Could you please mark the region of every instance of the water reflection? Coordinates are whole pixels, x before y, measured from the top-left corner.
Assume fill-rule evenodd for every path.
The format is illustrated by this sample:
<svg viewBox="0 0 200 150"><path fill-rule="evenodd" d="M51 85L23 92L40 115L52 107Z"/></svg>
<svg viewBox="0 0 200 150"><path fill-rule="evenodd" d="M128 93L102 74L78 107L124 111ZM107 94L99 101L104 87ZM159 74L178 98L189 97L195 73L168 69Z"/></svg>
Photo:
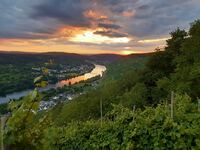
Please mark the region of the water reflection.
<svg viewBox="0 0 200 150"><path fill-rule="evenodd" d="M49 90L50 89L54 88L63 87L65 85L70 85L70 84L72 85L81 81L83 81L100 75L101 76L104 74L102 73L106 71L106 67L101 65L95 65L95 68L89 73L87 73L83 75L73 78L66 80L59 81L57 84L47 86L46 88L40 88L39 90L40 92ZM28 93L33 90L24 90L26 91L17 92L6 95L6 97L0 97L0 105L1 103L5 103L9 102L10 99L19 99L19 98L24 96L28 94Z"/></svg>
<svg viewBox="0 0 200 150"><path fill-rule="evenodd" d="M81 81L87 80L89 79L100 75L102 78L103 72L107 71L106 70L106 67L101 65L95 65L95 68L89 73L87 73L83 75L73 78L67 80L63 80L57 83L56 86L57 87L62 87L66 85L72 85Z"/></svg>

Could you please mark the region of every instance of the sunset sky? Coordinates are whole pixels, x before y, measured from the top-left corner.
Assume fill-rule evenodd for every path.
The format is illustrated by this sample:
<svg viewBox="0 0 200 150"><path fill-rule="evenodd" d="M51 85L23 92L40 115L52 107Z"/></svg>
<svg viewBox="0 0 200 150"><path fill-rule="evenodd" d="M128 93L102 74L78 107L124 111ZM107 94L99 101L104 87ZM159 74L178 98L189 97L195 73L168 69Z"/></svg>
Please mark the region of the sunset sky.
<svg viewBox="0 0 200 150"><path fill-rule="evenodd" d="M157 47L164 47L165 41L169 36L169 33L179 27L187 30L191 22L197 19L200 19L200 0L0 0L0 50L5 51L45 52L49 51L60 52L65 52L86 54L103 53L114 53L121 54L140 53L153 51Z"/></svg>

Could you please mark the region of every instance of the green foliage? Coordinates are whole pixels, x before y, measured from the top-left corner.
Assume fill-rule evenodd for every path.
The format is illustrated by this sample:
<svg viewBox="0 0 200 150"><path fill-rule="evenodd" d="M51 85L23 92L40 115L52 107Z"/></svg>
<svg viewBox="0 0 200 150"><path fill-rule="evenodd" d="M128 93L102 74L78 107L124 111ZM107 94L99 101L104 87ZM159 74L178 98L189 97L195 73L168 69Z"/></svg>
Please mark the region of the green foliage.
<svg viewBox="0 0 200 150"><path fill-rule="evenodd" d="M0 96L4 96L11 93L16 92L17 92L28 89L34 89L34 85L33 81L38 75L42 73L40 70L36 71L33 71L32 68L39 68L46 67L50 69L59 69L60 65L71 66L77 66L83 64L92 65L84 60L88 59L87 58L83 56L74 54L58 53L47 53L39 54L13 53L4 53L0 52ZM59 80L55 77L50 77L52 78L48 78L53 82L57 82ZM45 71L48 72L47 70L43 69L43 73L45 73Z"/></svg>
<svg viewBox="0 0 200 150"><path fill-rule="evenodd" d="M122 99L121 102L123 105L124 106L132 108L134 107L143 108L145 106L146 102L145 100L147 99L147 91L146 86L142 83L137 83L131 90L123 95L121 99Z"/></svg>
<svg viewBox="0 0 200 150"><path fill-rule="evenodd" d="M200 59L200 34L198 34L200 29L200 21L196 21L190 25L191 27L188 33L186 31L178 29L171 33L171 38L167 41L167 45L164 51L159 50L155 53L153 55L147 63L147 68L142 72L140 82L144 83L148 92L147 99L146 97L147 104L151 104L155 105L161 100L167 98L169 94L172 90L181 93L187 93L194 99L200 96L200 90L199 86L200 82L200 71L199 67L200 63L199 57Z"/></svg>
<svg viewBox="0 0 200 150"><path fill-rule="evenodd" d="M200 129L199 125L200 121L200 113L197 109L197 105L191 102L190 96L185 95L176 95L175 100L175 109L174 119L170 118L170 106L161 104L155 108L149 107L142 111L140 110L132 111L119 105L114 106L114 109L108 113L104 119L102 126L101 125L100 120L92 120L84 122L75 122L68 125L64 127L53 127L46 130L44 139L43 140L43 149L114 149L112 150L119 149L200 149L200 135L199 131Z"/></svg>
<svg viewBox="0 0 200 150"><path fill-rule="evenodd" d="M200 29L200 21L195 21L191 26L189 33L190 37L187 38L183 44L182 49L182 55L178 56L176 60L178 64L176 72L174 76L172 76L172 80L173 78L174 82L177 82L177 89L181 91L182 92L186 92L192 96L193 97L199 97L200 90L199 90L198 86L200 83L200 69L199 64L200 66L200 59L199 61L200 55L200 34L198 34Z"/></svg>
<svg viewBox="0 0 200 150"><path fill-rule="evenodd" d="M198 35L192 36L192 31L188 33L186 31L178 29L171 33L170 32L171 38L167 41L167 45L164 51L158 50L155 54L144 56L132 56L124 58L109 65L108 70L104 79L101 87L75 99L74 101L66 103L61 109L60 113L57 113L57 124L66 124L74 120L86 120L89 118L99 118L100 114L97 110L99 110L99 103L102 98L103 104L103 110L104 114L111 110L111 103L118 104L131 108L135 107L138 108L143 108L146 106L156 106L162 101L168 98L172 90L181 93L188 93L194 99L200 96L199 85L200 80L199 73L199 50ZM190 31L191 30L198 30L198 21L192 24ZM144 63L147 62L146 68L144 68ZM196 62L191 64L191 60ZM194 41L190 40L192 39L197 39ZM194 52L190 51L194 48ZM189 33L190 37L187 36Z"/></svg>
<svg viewBox="0 0 200 150"><path fill-rule="evenodd" d="M137 98L132 97L133 98L130 97L135 95L130 92L135 85L137 86L135 88L139 87L140 88L136 90L141 94L142 94L144 86L139 84L140 85L136 85L137 81L137 74L133 71L128 71L128 72L124 74L122 78L120 80L116 80L106 81L106 78L98 89L94 89L90 91L86 94L80 96L64 104L62 108L59 113L57 109L55 107L56 113L55 115L54 110L53 110L49 112L55 116L56 120L55 122L60 125L69 123L70 122L74 120L85 120L91 118L99 118L100 116L99 110L100 104L100 100L104 101L103 102L103 112L104 114L112 109L111 103L117 104L121 103L125 106L130 106L130 107L134 106L131 104L138 105L138 107L143 106L142 101L140 103L140 100L144 97L142 96L141 98L139 94ZM139 96L140 99L138 99ZM128 99L131 98L130 100Z"/></svg>
<svg viewBox="0 0 200 150"><path fill-rule="evenodd" d="M167 42L167 46L163 52L159 50L151 56L145 68L143 64L147 61L147 57L131 57L123 59L108 66L107 76L103 80L101 86L68 102L58 104L58 106L48 112L41 115L34 113L37 109L39 100L41 99L40 95L35 91L18 103L11 104L12 116L8 121L6 129L6 141L17 148L22 149L27 145L33 149L182 149L200 149L200 113L196 101L197 97L200 97L200 90L199 86L200 82L200 33L200 21L195 21L188 32L178 29L171 33L171 37ZM175 97L173 118L170 117L171 109L169 102L169 95L172 90L176 92ZM101 99L103 103L103 121L101 125L100 117L100 103ZM34 81L43 85L41 77ZM53 117L53 123L51 123L49 116ZM143 69L138 71L138 66ZM132 110L135 105L136 110ZM142 65L138 65L141 61Z"/></svg>
<svg viewBox="0 0 200 150"><path fill-rule="evenodd" d="M6 94L14 92L19 91L26 89L32 88L34 87L32 81L34 77L34 76L32 73L31 66L27 65L20 65L20 66L9 64L1 64L0 62L0 96L5 96Z"/></svg>
<svg viewBox="0 0 200 150"><path fill-rule="evenodd" d="M45 115L41 117L38 118L38 115L37 115L41 99L41 95L39 93L37 88L36 88L31 92L27 95L28 96L23 97L21 101L11 101L9 105L9 108L12 113L12 116L8 118L8 120L6 124L5 133L5 138L4 140L6 143L11 145L17 149L23 149L28 146L32 149L37 145L40 145L39 139L41 138L44 128L42 128L50 123L49 118ZM42 78L46 76L48 72L48 70L44 68L43 75L36 78L34 81L37 87L44 87L48 84L46 83L48 82L42 81Z"/></svg>
<svg viewBox="0 0 200 150"><path fill-rule="evenodd" d="M44 129L44 126L50 125L50 121L46 115L39 119L37 117L38 106L41 98L37 90L32 91L30 94L23 98L23 102L11 102L10 107L10 108L12 112L12 116L8 119L5 130L5 140L4 138L5 143L11 145L17 149L22 149L27 147L28 146L32 150L35 146L40 144L40 140Z"/></svg>
<svg viewBox="0 0 200 150"><path fill-rule="evenodd" d="M162 75L166 75L167 76L175 70L176 64L174 60L175 58L181 54L181 49L183 42L184 42L187 35L186 31L182 30L180 30L179 28L172 32L170 33L171 37L171 38L166 41L167 43L167 47L166 45L165 51L158 51L151 57L149 62L147 64L148 68L150 68L150 70L160 72L158 73L162 73Z"/></svg>
<svg viewBox="0 0 200 150"><path fill-rule="evenodd" d="M0 115L6 114L8 111L8 104L0 104Z"/></svg>
<svg viewBox="0 0 200 150"><path fill-rule="evenodd" d="M145 64L148 60L150 56L148 53L148 55L142 54L144 55L139 55L135 54L137 55L131 55L116 61L108 65L107 68L106 79L104 80L108 81L111 80L115 80L119 79L123 77L123 75L127 73L127 71L132 71L142 69L145 67Z"/></svg>

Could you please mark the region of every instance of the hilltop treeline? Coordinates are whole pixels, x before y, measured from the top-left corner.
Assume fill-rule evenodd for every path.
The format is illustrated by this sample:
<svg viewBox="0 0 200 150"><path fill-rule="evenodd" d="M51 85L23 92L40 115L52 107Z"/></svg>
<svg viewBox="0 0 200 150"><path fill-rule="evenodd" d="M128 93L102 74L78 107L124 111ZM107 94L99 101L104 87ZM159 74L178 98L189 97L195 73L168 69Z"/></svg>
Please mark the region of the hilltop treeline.
<svg viewBox="0 0 200 150"><path fill-rule="evenodd" d="M200 20L196 20L191 26L188 32L184 30L178 29L170 33L171 37L167 42L167 45L164 51L158 49L155 53L147 58L130 58L136 64L140 61L147 64L138 69L137 64L134 68L129 61L128 66L124 65L122 60L118 65L119 71L116 71L116 67L113 71L108 72L109 79L105 78L102 84L99 88L77 98L73 101L58 105L55 109L41 113L34 113L37 109L40 98L39 94L35 91L24 99L23 104L11 104L12 115L7 122L5 140L9 144L17 149L29 148L36 149L200 149L200 135L198 131L200 131L199 124L200 114L197 102L200 95ZM175 91L174 115L170 116L169 98L171 91ZM100 101L102 101L103 111L103 120L100 120ZM120 73L112 79L112 73Z"/></svg>
<svg viewBox="0 0 200 150"><path fill-rule="evenodd" d="M103 100L103 111L105 113L111 110L111 104L121 104L124 106L132 109L134 107L143 109L146 106L155 106L161 102L169 99L172 91L176 93L183 94L187 93L194 100L200 96L200 74L199 70L200 62L200 34L198 34L200 29L200 21L192 22L189 32L179 29L176 30L170 34L171 38L166 41L167 45L164 51L158 50L154 53L149 55L125 58L113 63L108 70L107 75L103 83L102 87L98 89L80 97L73 101L64 105L59 113L56 113L59 122L64 123L74 120L86 120L90 118L97 118L101 115L98 110L99 106L99 101ZM147 65L144 67L144 62Z"/></svg>

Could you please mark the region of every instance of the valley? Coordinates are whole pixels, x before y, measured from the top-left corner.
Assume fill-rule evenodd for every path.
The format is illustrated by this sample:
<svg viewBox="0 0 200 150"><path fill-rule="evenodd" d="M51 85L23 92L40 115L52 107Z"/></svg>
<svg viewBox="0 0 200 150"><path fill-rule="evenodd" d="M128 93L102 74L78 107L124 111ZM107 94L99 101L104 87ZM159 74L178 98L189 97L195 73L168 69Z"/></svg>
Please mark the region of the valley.
<svg viewBox="0 0 200 150"><path fill-rule="evenodd" d="M92 0L0 0L0 137L0 150L200 150L200 14L200 0Z"/></svg>

